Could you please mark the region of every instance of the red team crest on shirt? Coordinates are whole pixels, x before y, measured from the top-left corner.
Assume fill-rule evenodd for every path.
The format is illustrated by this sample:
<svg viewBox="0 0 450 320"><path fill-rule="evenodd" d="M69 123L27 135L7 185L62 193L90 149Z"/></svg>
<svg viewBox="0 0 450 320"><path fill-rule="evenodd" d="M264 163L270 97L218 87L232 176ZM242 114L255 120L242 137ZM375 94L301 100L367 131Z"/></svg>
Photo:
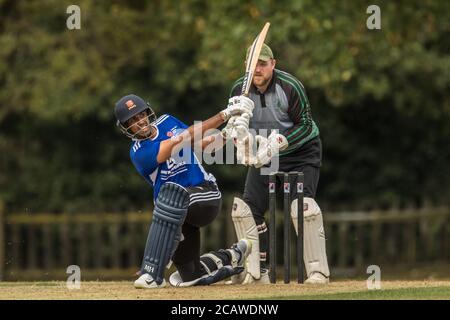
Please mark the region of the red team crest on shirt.
<svg viewBox="0 0 450 320"><path fill-rule="evenodd" d="M167 137L171 138L172 137L177 135L183 131L184 130L181 130L176 126L172 128L166 133Z"/></svg>

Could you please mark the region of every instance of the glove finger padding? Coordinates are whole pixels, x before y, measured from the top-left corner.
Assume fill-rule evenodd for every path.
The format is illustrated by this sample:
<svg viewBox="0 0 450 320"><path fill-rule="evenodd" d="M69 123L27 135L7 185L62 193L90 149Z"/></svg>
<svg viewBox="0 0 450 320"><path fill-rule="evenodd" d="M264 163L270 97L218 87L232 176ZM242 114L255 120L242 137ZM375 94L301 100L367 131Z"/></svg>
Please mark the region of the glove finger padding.
<svg viewBox="0 0 450 320"><path fill-rule="evenodd" d="M243 107L247 109L248 109L248 113L252 115L252 112L254 108L254 101L249 98L245 96L240 96L240 102Z"/></svg>
<svg viewBox="0 0 450 320"><path fill-rule="evenodd" d="M231 137L235 139L237 141L242 141L246 139L248 137L249 133L248 128L247 128L244 126L237 126L232 129Z"/></svg>
<svg viewBox="0 0 450 320"><path fill-rule="evenodd" d="M256 136L256 140L258 144L258 148L255 165L256 168L259 168L271 161L272 157L277 156L279 152L285 150L289 144L285 136L274 132L272 132L267 138L260 136Z"/></svg>
<svg viewBox="0 0 450 320"><path fill-rule="evenodd" d="M240 126L238 125L244 126L248 128L249 126L249 122L251 115L248 113L244 113L241 115L236 117L233 123L234 126Z"/></svg>
<svg viewBox="0 0 450 320"><path fill-rule="evenodd" d="M225 127L221 130L221 134L224 139L228 139L231 138L232 131L234 127L234 123L238 116L232 116L228 121Z"/></svg>
<svg viewBox="0 0 450 320"><path fill-rule="evenodd" d="M253 111L246 106L241 104L235 104L221 111L225 118L225 121L229 120L232 116L237 116L241 115L245 113L248 113L250 117L253 116L252 112Z"/></svg>
<svg viewBox="0 0 450 320"><path fill-rule="evenodd" d="M260 135L256 135L255 138L257 144L258 150L267 148L268 144L268 139Z"/></svg>
<svg viewBox="0 0 450 320"><path fill-rule="evenodd" d="M230 116L237 115L245 113L247 113L252 117L253 115L254 103L250 98L243 96L233 96L228 100L228 104L227 108L223 111L225 114Z"/></svg>
<svg viewBox="0 0 450 320"><path fill-rule="evenodd" d="M229 97L228 104L227 106L230 107L236 104L240 103L240 97L238 96L234 96L230 98Z"/></svg>
<svg viewBox="0 0 450 320"><path fill-rule="evenodd" d="M249 129L249 121L250 115L247 113L242 114L242 115L237 117L233 123L233 127L231 133L231 137L236 139L238 140L242 140L246 138L249 134L248 127Z"/></svg>
<svg viewBox="0 0 450 320"><path fill-rule="evenodd" d="M269 144L271 147L272 153L278 154L281 151L285 150L288 146L289 144L287 139L284 135L273 132L268 137Z"/></svg>
<svg viewBox="0 0 450 320"><path fill-rule="evenodd" d="M239 164L243 164L247 166L252 165L256 163L256 159L254 155L253 154L253 137L250 133L244 139L240 140L236 140L234 141L236 146L237 154L237 163Z"/></svg>
<svg viewBox="0 0 450 320"><path fill-rule="evenodd" d="M262 136L258 135L255 138L258 146L257 151L256 159L255 163L255 167L258 168L270 162L271 157L268 139Z"/></svg>

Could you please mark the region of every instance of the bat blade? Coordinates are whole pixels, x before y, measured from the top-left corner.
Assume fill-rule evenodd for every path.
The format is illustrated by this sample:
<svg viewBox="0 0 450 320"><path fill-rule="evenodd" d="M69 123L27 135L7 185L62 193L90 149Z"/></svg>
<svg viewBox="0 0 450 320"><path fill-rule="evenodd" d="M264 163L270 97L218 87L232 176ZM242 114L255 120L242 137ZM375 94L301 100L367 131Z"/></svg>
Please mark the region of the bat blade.
<svg viewBox="0 0 450 320"><path fill-rule="evenodd" d="M254 40L247 58L246 69L243 81L242 90L241 94L247 96L248 96L249 90L251 86L254 73L258 60L261 50L263 44L265 40L270 24L268 21L264 26L262 30Z"/></svg>

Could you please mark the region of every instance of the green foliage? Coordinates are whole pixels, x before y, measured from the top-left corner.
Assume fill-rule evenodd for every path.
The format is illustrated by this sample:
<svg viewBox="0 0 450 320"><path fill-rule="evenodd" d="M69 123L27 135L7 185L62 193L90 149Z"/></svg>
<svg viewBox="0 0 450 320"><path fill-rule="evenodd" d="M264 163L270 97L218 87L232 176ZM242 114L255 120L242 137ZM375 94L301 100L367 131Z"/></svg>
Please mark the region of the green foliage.
<svg viewBox="0 0 450 320"><path fill-rule="evenodd" d="M371 31L366 28L366 9L370 2L346 3L334 0L319 2L310 0L262 1L202 1L198 0L168 1L78 1L81 11L81 30L68 30L66 8L72 1L24 1L2 0L0 4L0 167L0 194L10 210L55 211L82 211L135 209L150 205L151 191L134 171L128 157L128 143L116 130L112 113L114 102L123 95L132 92L147 98L159 113L171 113L188 123L208 117L224 106L231 83L243 73L245 50L266 21L272 22L267 39L278 60L278 67L295 75L304 83L311 102L313 115L320 127L324 148L324 158L318 195L319 201L324 208L364 208L448 203L450 196L450 147L450 106L449 99L450 75L448 1L379 1L383 29ZM235 166L209 167L215 174L224 190L239 193L246 169Z"/></svg>

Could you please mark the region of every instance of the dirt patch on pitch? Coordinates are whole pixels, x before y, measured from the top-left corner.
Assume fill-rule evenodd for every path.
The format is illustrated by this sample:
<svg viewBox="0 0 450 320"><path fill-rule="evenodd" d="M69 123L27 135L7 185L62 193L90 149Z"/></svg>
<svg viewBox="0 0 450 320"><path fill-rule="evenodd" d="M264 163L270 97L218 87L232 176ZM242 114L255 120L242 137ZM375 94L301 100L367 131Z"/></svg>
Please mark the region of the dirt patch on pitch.
<svg viewBox="0 0 450 320"><path fill-rule="evenodd" d="M300 285L293 283L287 285L280 283L272 285L252 285L244 286L219 284L205 287L175 288L169 287L153 290L138 290L134 288L132 282L82 282L80 289L69 290L64 282L0 282L0 299L75 299L79 300L90 299L152 299L167 300L190 299L198 300L205 299L219 300L226 299L278 299L316 295L329 295L348 292L367 292L366 281L337 281L325 286L309 285ZM423 281L381 281L382 289L422 288L437 287L450 287L450 280L425 280Z"/></svg>

